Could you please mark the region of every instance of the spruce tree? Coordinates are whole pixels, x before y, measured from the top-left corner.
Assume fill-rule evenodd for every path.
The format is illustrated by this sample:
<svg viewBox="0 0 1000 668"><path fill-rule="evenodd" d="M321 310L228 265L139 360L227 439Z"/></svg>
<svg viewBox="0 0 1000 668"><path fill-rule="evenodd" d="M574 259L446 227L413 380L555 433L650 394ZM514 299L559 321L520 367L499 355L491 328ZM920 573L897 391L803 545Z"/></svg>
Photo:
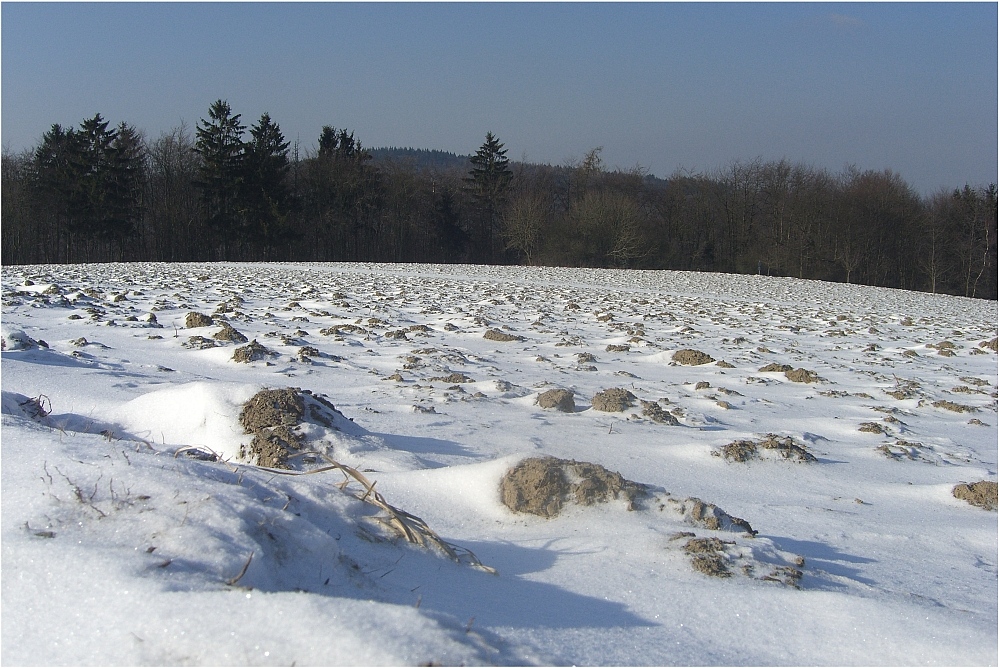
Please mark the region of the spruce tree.
<svg viewBox="0 0 1000 668"><path fill-rule="evenodd" d="M269 255L274 246L287 238L288 230L286 223L287 207L289 197L286 180L289 171L288 150L290 145L284 138L279 127L266 112L250 130L251 138L245 149L243 188L246 221L257 242L264 249L265 257Z"/></svg>
<svg viewBox="0 0 1000 668"><path fill-rule="evenodd" d="M118 244L119 259L123 259L125 243L135 232L142 218L144 207L143 196L148 172L146 148L142 136L134 127L123 122L116 128L114 138L110 146L109 174L105 213L107 236Z"/></svg>
<svg viewBox="0 0 1000 668"><path fill-rule="evenodd" d="M500 214L507 190L513 177L503 144L488 132L484 143L470 160L473 166L465 180L473 194L481 206L486 260L492 263L496 258L496 241Z"/></svg>
<svg viewBox="0 0 1000 668"><path fill-rule="evenodd" d="M220 99L213 103L209 110L209 120L200 119L196 132L195 152L202 158L195 185L199 189L208 224L218 236L221 243L223 259L227 259L229 249L238 244L238 239L231 238L239 233L240 223L240 186L243 175L244 144L242 138L245 128L240 122L240 114L233 114L228 103Z"/></svg>

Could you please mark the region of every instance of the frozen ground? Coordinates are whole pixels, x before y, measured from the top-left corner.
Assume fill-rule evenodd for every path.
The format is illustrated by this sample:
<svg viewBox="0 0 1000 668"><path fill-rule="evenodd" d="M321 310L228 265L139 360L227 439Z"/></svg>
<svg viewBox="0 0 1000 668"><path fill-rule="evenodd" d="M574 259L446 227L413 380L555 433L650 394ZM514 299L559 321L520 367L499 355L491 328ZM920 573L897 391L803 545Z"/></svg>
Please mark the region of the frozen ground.
<svg viewBox="0 0 1000 668"><path fill-rule="evenodd" d="M997 515L952 496L955 484L997 480L997 306L995 302L767 277L680 273L419 265L132 265L3 267L2 578L2 661L6 664L290 664L997 665ZM262 388L301 388L334 405L342 417L317 399L308 404L324 415L297 428L308 447L366 477L373 490L337 470L294 476L256 467L240 417L243 404ZM631 511L625 498L589 505L566 504L553 518L514 512L501 503L500 481L520 460L544 455L598 464L646 487ZM386 504L423 520L441 543L411 544L384 525L387 511L370 504L378 492ZM215 340L224 322L273 353L243 364L232 358L246 343ZM608 388L624 388L636 398L621 412L596 411L590 399ZM574 392L573 412L540 408L536 398L551 388ZM756 536L729 522L701 521L695 498L750 524ZM698 350L713 359L695 367L673 361L677 350ZM318 455L289 461L296 470L316 469L329 461ZM185 327L191 311L215 318L210 325ZM508 342L483 337L492 329L516 338Z"/></svg>

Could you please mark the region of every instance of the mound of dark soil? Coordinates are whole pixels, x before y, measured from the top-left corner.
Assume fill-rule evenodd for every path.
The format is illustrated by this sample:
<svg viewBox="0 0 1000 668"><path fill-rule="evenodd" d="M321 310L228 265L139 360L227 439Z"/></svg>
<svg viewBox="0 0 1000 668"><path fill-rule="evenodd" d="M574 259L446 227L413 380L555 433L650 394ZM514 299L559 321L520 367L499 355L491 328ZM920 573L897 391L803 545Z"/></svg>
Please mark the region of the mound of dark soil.
<svg viewBox="0 0 1000 668"><path fill-rule="evenodd" d="M570 390L564 389L552 389L539 394L537 399L537 403L541 408L546 409L553 408L562 412L571 413L575 411L574 393Z"/></svg>
<svg viewBox="0 0 1000 668"><path fill-rule="evenodd" d="M955 486L952 491L953 496L958 499L964 500L970 504L988 510L997 511L998 507L998 483L994 481L980 481L970 484L960 484Z"/></svg>
<svg viewBox="0 0 1000 668"><path fill-rule="evenodd" d="M804 447L797 445L791 437L779 437L774 434L769 434L760 441L740 440L730 443L722 448L721 456L729 461L738 462L745 462L761 458L760 449L775 451L781 458L801 462L813 462L817 461L816 457L807 451Z"/></svg>
<svg viewBox="0 0 1000 668"><path fill-rule="evenodd" d="M212 348L218 346L214 340L201 336L196 335L189 337L188 341L181 344L183 347L198 350Z"/></svg>
<svg viewBox="0 0 1000 668"><path fill-rule="evenodd" d="M820 378L815 372L802 368L785 370L785 376L789 381L803 383L814 383L819 382Z"/></svg>
<svg viewBox="0 0 1000 668"><path fill-rule="evenodd" d="M249 339L240 332L234 328L227 322L223 322L221 330L213 334L212 338L216 340L237 343L246 343Z"/></svg>
<svg viewBox="0 0 1000 668"><path fill-rule="evenodd" d="M646 486L625 479L619 474L596 464L546 457L525 459L507 472L501 481L500 490L502 503L514 512L529 513L548 518L555 517L567 502L587 506L620 498L628 500L629 509L633 509L636 498L646 495Z"/></svg>
<svg viewBox="0 0 1000 668"><path fill-rule="evenodd" d="M602 391L593 397L592 401L592 405L595 410L610 412L621 412L634 405L637 397L629 391L623 388L611 388Z"/></svg>
<svg viewBox="0 0 1000 668"><path fill-rule="evenodd" d="M305 409L300 390L296 388L286 388L275 390L262 390L245 403L239 417L245 433L255 435L249 447L249 453L259 466L274 468L289 468L287 461L289 455L301 450L300 437L292 430L301 420ZM241 451L241 456L245 457L246 453Z"/></svg>
<svg viewBox="0 0 1000 668"><path fill-rule="evenodd" d="M201 313L195 312L189 312L185 319L185 328L191 328L211 326L213 322L212 318Z"/></svg>
<svg viewBox="0 0 1000 668"><path fill-rule="evenodd" d="M254 340L250 343L235 350L232 358L234 362L247 363L260 360L266 357L274 357L278 354L268 349Z"/></svg>
<svg viewBox="0 0 1000 668"><path fill-rule="evenodd" d="M734 543L723 541L717 538L711 537L709 538L691 538L685 543L683 550L691 556L692 567L699 572L715 577L729 577L733 574L729 571L729 560L726 554L726 545Z"/></svg>
<svg viewBox="0 0 1000 668"><path fill-rule="evenodd" d="M691 523L713 530L740 531L753 535L757 533L746 520L730 515L717 506L703 501L695 497L690 497L680 503L680 510Z"/></svg>
<svg viewBox="0 0 1000 668"><path fill-rule="evenodd" d="M430 378L430 381L435 382L442 382L451 384L468 383L476 382L472 378L464 374L455 372L448 375L449 376L434 377Z"/></svg>
<svg viewBox="0 0 1000 668"><path fill-rule="evenodd" d="M672 426L677 426L680 424L676 417L663 409L657 402L645 401L641 401L643 416L649 417L655 422Z"/></svg>
<svg viewBox="0 0 1000 668"><path fill-rule="evenodd" d="M523 341L525 337L506 333L498 329L492 328L486 331L483 338L492 341L504 342Z"/></svg>
<svg viewBox="0 0 1000 668"><path fill-rule="evenodd" d="M683 349L675 352L672 356L672 360L678 364L694 366L710 363L716 360L704 352L691 349Z"/></svg>
<svg viewBox="0 0 1000 668"><path fill-rule="evenodd" d="M960 404L946 400L940 400L932 403L933 406L937 408L942 408L951 411L960 413L969 412L976 412L978 411L977 407Z"/></svg>
<svg viewBox="0 0 1000 668"><path fill-rule="evenodd" d="M780 372L785 373L790 372L794 369L791 365L783 364L771 363L758 369L758 372Z"/></svg>
<svg viewBox="0 0 1000 668"><path fill-rule="evenodd" d="M288 458L307 449L306 437L303 426L309 423L338 431L347 419L325 398L297 388L263 389L245 402L238 418L245 434L253 434L253 439L249 445L241 449L240 458L253 460L259 466L272 468L289 469Z"/></svg>

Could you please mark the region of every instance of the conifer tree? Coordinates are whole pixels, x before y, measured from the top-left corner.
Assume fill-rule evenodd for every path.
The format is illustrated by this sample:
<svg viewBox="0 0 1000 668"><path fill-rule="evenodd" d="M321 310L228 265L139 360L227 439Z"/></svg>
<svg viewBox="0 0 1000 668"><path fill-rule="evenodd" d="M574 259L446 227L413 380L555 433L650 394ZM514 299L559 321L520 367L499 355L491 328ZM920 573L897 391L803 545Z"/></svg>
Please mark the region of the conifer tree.
<svg viewBox="0 0 1000 668"><path fill-rule="evenodd" d="M274 246L284 240L288 232L286 222L288 195L286 179L289 171L288 150L290 145L284 138L279 126L271 120L269 114L264 113L256 125L250 129L251 139L245 148L243 188L246 219L250 229L267 255Z"/></svg>
<svg viewBox="0 0 1000 668"><path fill-rule="evenodd" d="M488 131L484 143L470 160L473 166L465 180L481 208L485 247L484 251L488 261L493 262L496 258L496 240L500 214L507 190L513 177L503 144Z"/></svg>
<svg viewBox="0 0 1000 668"><path fill-rule="evenodd" d="M202 157L195 185L200 191L208 225L220 236L223 259L227 259L232 242L231 236L238 233L240 225L240 185L243 174L244 143L242 138L245 128L240 122L240 114L233 114L228 102L219 99L209 108L209 120L200 119L196 132L195 151Z"/></svg>

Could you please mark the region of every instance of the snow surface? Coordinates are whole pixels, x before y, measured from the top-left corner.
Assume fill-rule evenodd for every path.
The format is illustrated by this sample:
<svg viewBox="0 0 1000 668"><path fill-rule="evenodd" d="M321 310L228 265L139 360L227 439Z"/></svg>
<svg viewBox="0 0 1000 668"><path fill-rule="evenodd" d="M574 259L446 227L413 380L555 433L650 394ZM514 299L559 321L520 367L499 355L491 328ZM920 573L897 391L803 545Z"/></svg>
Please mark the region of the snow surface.
<svg viewBox="0 0 1000 668"><path fill-rule="evenodd" d="M997 353L979 344L997 337L997 302L779 278L688 273L465 266L338 264L116 264L2 268L2 662L8 664L381 665L385 664L800 665L997 665L997 515L952 497L954 484L997 479ZM343 474L281 475L238 459L249 439L238 422L242 403L262 388L298 387L326 397L353 425L323 434L327 454L372 479L388 503L421 518L446 541L471 551L496 574L402 540L370 521L374 509L341 487ZM500 503L500 478L521 459L538 454L598 463L673 499L697 497L749 522L758 535L712 530L649 503L630 512L623 501L567 508L551 520L513 512ZM220 327L184 328L189 311L212 315L223 302L229 324L278 355L248 364L231 360L238 343L191 347L190 336L210 338ZM718 455L727 443L787 435L818 459L800 463L771 455L741 464ZM733 576L712 577L694 569L678 532L725 539ZM616 414L591 409L591 396L617 386L676 415L680 425L657 424L636 407ZM575 413L539 409L537 394L558 387L575 391ZM696 349L734 366L683 366L670 361L678 349ZM759 369L771 362L806 368L822 379L808 385ZM777 568L802 570L797 586L760 577ZM492 327L524 338L509 343L482 338ZM220 454L221 462L194 458L192 446ZM466 374L472 382L434 381L453 373ZM320 332L349 323L366 331ZM943 399L973 412L948 411Z"/></svg>

